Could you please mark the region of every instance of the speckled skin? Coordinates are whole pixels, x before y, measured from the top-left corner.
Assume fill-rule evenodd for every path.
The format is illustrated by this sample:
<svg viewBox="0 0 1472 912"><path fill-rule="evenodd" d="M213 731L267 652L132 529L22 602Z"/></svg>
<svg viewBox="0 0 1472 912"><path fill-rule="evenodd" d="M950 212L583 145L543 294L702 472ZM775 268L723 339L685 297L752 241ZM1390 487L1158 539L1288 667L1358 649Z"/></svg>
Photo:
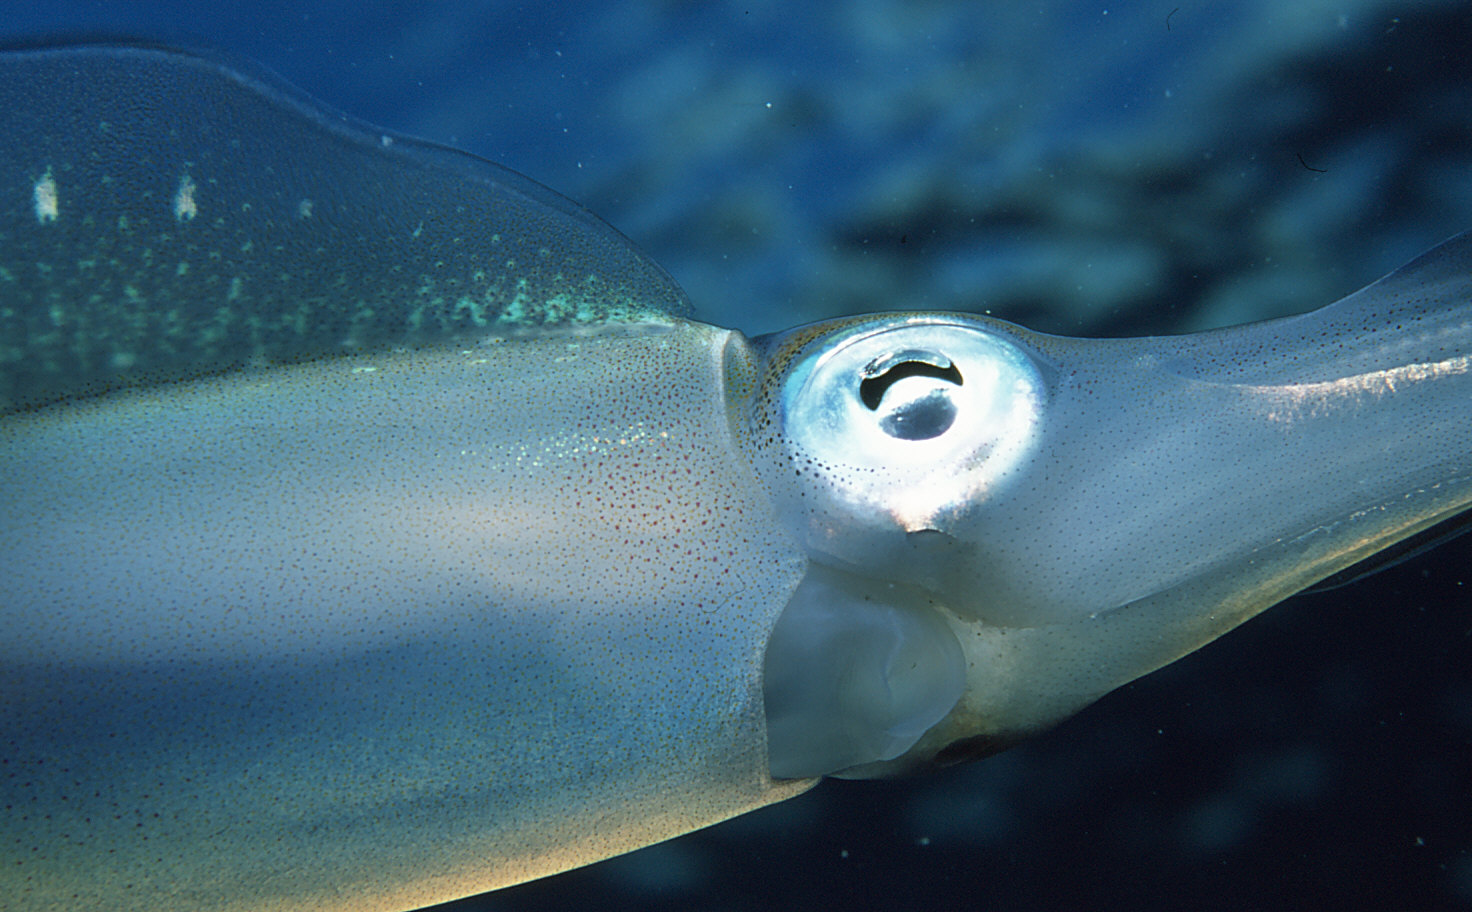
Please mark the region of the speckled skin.
<svg viewBox="0 0 1472 912"><path fill-rule="evenodd" d="M687 324L583 338L489 344L474 350L354 358L120 396L6 419L0 458L0 547L8 573L0 615L3 772L0 782L1 907L19 909L404 909L542 876L700 827L804 789L767 778L759 673L767 634L806 564L762 497L726 428L723 329Z"/></svg>
<svg viewBox="0 0 1472 912"><path fill-rule="evenodd" d="M250 65L152 48L100 46L0 54L0 183L0 414L0 550L7 568L2 607L3 908L404 908L513 883L638 847L802 789L766 778L758 679L764 639L803 563L742 474L723 405L725 331L679 321L685 297L664 272L582 208L506 169L328 113Z"/></svg>
<svg viewBox="0 0 1472 912"><path fill-rule="evenodd" d="M687 312L685 296L667 274L594 215L529 179L469 155L369 127L323 108L249 63L142 47L99 46L0 53L0 413L72 396L198 376L233 368L515 331L644 320Z"/></svg>

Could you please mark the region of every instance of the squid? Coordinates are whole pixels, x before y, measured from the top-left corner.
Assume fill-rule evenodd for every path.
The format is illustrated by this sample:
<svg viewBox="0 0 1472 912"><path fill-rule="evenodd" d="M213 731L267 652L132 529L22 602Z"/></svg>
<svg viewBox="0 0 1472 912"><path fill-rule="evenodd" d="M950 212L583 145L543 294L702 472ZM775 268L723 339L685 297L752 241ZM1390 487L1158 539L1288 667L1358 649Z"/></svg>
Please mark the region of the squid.
<svg viewBox="0 0 1472 912"><path fill-rule="evenodd" d="M676 282L621 235L574 203L503 167L337 115L243 61L139 43L20 47L0 53L0 859L0 908L35 910L404 910L504 887L618 855L802 793L823 776L886 777L987 756L1061 722L1110 691L1197 649L1293 593L1360 573L1458 528L1472 502L1472 234L1455 237L1346 299L1298 316L1189 335L1125 339L1066 339L963 313L899 312L844 318L754 338L697 321Z"/></svg>

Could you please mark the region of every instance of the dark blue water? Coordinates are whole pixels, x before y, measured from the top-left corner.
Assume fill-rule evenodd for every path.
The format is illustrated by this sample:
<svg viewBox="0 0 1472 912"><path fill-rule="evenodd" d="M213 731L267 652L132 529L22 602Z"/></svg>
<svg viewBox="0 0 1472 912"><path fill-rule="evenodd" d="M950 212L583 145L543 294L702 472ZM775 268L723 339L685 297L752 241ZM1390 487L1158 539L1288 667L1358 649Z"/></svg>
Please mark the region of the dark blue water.
<svg viewBox="0 0 1472 912"><path fill-rule="evenodd" d="M1042 329L1083 334L1181 331L1308 309L1355 289L1445 236L1472 226L1472 16L1464 3L1209 2L1193 4L902 2L834 3L300 3L180 2L137 4L55 2L5 14L0 34L123 33L208 45L254 58L329 104L376 123L458 146L511 166L589 205L652 253L686 288L704 319L758 333L837 313L917 307L983 310ZM1440 909L1472 905L1472 544L1463 541L1349 588L1290 601L1195 655L1114 694L1061 729L994 759L908 783L829 783L801 799L631 856L464 904L464 908L737 909Z"/></svg>

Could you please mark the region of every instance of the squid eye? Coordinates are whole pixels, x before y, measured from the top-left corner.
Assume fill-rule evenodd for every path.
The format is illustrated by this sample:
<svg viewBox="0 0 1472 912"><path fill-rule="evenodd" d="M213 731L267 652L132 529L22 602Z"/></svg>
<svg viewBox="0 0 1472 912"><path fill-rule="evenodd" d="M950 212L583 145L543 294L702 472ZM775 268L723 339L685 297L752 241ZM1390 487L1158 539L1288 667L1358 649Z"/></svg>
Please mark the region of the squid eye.
<svg viewBox="0 0 1472 912"><path fill-rule="evenodd" d="M809 504L827 502L856 515L886 514L908 530L924 528L941 510L975 500L990 490L1031 450L1037 436L1044 383L1033 356L992 324L968 319L893 317L844 322L827 332L807 337L781 380L780 421L790 459L817 489L795 494Z"/></svg>

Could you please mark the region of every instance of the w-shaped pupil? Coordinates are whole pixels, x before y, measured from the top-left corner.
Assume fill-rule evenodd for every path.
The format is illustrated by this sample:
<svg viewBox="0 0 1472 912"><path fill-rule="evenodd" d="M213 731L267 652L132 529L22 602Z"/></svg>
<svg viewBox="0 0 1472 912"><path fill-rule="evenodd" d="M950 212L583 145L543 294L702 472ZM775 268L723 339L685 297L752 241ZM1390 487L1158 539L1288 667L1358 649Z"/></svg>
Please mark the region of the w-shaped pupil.
<svg viewBox="0 0 1472 912"><path fill-rule="evenodd" d="M905 378L915 376L924 376L945 380L959 386L964 382L959 371L953 363L943 368L927 362L915 360L907 360L895 364L878 375L864 379L859 385L860 400L871 410L877 410L885 394L892 385Z"/></svg>

